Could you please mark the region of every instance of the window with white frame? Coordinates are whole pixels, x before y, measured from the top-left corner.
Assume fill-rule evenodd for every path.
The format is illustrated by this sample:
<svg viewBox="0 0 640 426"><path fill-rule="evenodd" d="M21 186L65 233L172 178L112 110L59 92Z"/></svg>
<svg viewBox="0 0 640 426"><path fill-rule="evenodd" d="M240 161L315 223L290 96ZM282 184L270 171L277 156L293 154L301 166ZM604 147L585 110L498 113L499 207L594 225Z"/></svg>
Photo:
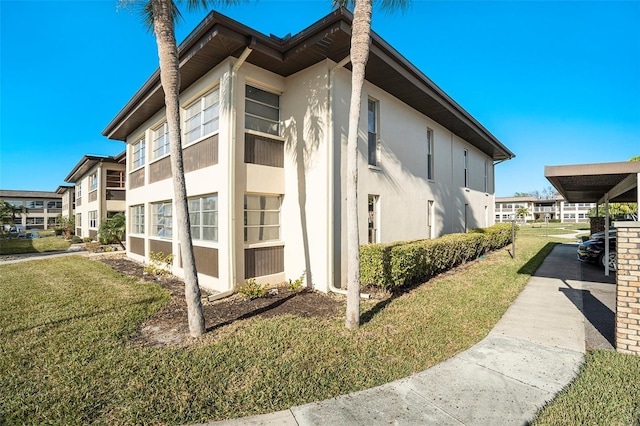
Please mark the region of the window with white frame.
<svg viewBox="0 0 640 426"><path fill-rule="evenodd" d="M468 178L469 180L469 169L468 171L469 165L468 150L464 150L463 158L464 178L464 187L467 188L469 183Z"/></svg>
<svg viewBox="0 0 640 426"><path fill-rule="evenodd" d="M249 85L247 85L245 92L245 129L253 130L278 136L280 135L280 109L279 104L280 96Z"/></svg>
<svg viewBox="0 0 640 426"><path fill-rule="evenodd" d="M95 211L89 211L89 227L92 228L97 228L98 226L98 217L97 210L93 210Z"/></svg>
<svg viewBox="0 0 640 426"><path fill-rule="evenodd" d="M44 207L44 201L42 200L27 200L25 204L27 209L43 209Z"/></svg>
<svg viewBox="0 0 640 426"><path fill-rule="evenodd" d="M161 157L169 153L169 144L168 125L166 122L158 127L152 130L152 159L156 159Z"/></svg>
<svg viewBox="0 0 640 426"><path fill-rule="evenodd" d="M92 173L94 174L89 175L89 192L91 192L95 190L97 190L98 182L97 172Z"/></svg>
<svg viewBox="0 0 640 426"><path fill-rule="evenodd" d="M434 180L434 147L433 130L428 128L427 131L427 180Z"/></svg>
<svg viewBox="0 0 640 426"><path fill-rule="evenodd" d="M206 196L189 198L188 203L189 215L191 227L191 232L193 240L200 240L218 242L218 199L217 195L208 195Z"/></svg>
<svg viewBox="0 0 640 426"><path fill-rule="evenodd" d="M378 126L379 117L378 115L379 105L377 101L370 99L368 101L368 164L372 166L379 166L378 141Z"/></svg>
<svg viewBox="0 0 640 426"><path fill-rule="evenodd" d="M212 134L218 130L219 126L219 110L220 106L219 99L219 89L215 89L200 98L185 108L184 124L185 138L185 144L187 144Z"/></svg>
<svg viewBox="0 0 640 426"><path fill-rule="evenodd" d="M76 216L76 224L75 224L77 227L81 227L82 225L82 215L81 213L77 213Z"/></svg>
<svg viewBox="0 0 640 426"><path fill-rule="evenodd" d="M44 225L44 217L37 217L33 218L27 217L26 220L26 225Z"/></svg>
<svg viewBox="0 0 640 426"><path fill-rule="evenodd" d="M488 187L489 187L488 183L489 167L489 162L486 160L485 159L484 166L484 191L485 193L488 192Z"/></svg>
<svg viewBox="0 0 640 426"><path fill-rule="evenodd" d="M281 200L279 196L261 195L250 195L246 194L244 198L244 242L249 243L278 240L280 239L280 212Z"/></svg>
<svg viewBox="0 0 640 426"><path fill-rule="evenodd" d="M82 184L80 183L79 182L76 186L76 199L80 199L82 196Z"/></svg>
<svg viewBox="0 0 640 426"><path fill-rule="evenodd" d="M131 146L132 160L132 169L136 169L143 166L145 163L145 138L143 137Z"/></svg>
<svg viewBox="0 0 640 426"><path fill-rule="evenodd" d="M171 201L160 202L151 204L151 235L164 238L172 238L172 205Z"/></svg>
<svg viewBox="0 0 640 426"><path fill-rule="evenodd" d="M368 195L368 243L379 243L379 220L378 216L379 202L379 195Z"/></svg>
<svg viewBox="0 0 640 426"><path fill-rule="evenodd" d="M47 201L47 209L58 209L62 208L62 201Z"/></svg>
<svg viewBox="0 0 640 426"><path fill-rule="evenodd" d="M144 205L136 205L130 207L130 232L134 234L144 234L145 230L145 210Z"/></svg>

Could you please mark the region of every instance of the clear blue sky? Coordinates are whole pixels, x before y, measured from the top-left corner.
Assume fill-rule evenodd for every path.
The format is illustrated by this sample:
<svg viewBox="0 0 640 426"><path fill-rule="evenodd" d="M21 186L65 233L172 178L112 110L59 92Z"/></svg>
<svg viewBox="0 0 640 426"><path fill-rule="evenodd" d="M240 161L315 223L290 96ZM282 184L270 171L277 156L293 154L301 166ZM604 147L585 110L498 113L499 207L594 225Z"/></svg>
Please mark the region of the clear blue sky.
<svg viewBox="0 0 640 426"><path fill-rule="evenodd" d="M640 2L612 1L526 1L413 1L407 12L390 14L374 10L373 29L437 84L518 156L496 167L496 196L506 196L550 186L544 175L544 165L623 161L640 154ZM55 190L84 154L114 155L122 151L126 145L100 136L103 129L158 66L156 43L135 12L118 7L118 1L0 1L0 189ZM265 34L295 34L331 11L331 1L277 1L261 0L223 9L219 11ZM187 14L177 28L177 38L181 42L207 12Z"/></svg>

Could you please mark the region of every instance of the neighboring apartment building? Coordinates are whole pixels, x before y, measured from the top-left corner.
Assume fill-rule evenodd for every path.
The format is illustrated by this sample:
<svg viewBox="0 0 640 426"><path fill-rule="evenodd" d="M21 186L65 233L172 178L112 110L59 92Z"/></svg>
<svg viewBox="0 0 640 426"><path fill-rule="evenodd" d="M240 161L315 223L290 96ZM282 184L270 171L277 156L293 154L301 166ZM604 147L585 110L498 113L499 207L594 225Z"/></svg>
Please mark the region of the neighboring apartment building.
<svg viewBox="0 0 640 426"><path fill-rule="evenodd" d="M340 8L291 38L268 37L213 11L179 46L181 61L181 97L184 164L195 255L201 286L210 291L229 291L247 279L275 283L306 273L307 285L326 292L335 287L346 287L346 146L350 92L349 48L352 14ZM428 238L494 224L494 162L515 156L461 107L374 32L362 98L362 110L359 128L359 223L361 243ZM173 273L182 275L174 209L167 128L159 73L153 75L102 132L106 137L127 142L128 257L148 262L150 251L175 254Z"/></svg>
<svg viewBox="0 0 640 426"><path fill-rule="evenodd" d="M61 195L62 199L62 209L61 213L63 218L72 218L75 214L75 187L70 185L60 185L56 190L57 194Z"/></svg>
<svg viewBox="0 0 640 426"><path fill-rule="evenodd" d="M5 201L15 206L25 207L28 212L17 215L15 219L15 225L21 225L28 229L53 229L58 223L58 215L62 213L62 200L60 195L55 192L41 191L1 190L0 191L0 199Z"/></svg>
<svg viewBox="0 0 640 426"><path fill-rule="evenodd" d="M589 218L588 214L589 210L595 207L596 203L567 203L562 196L557 196L552 199L540 199L533 197L497 197L495 207L495 222L508 222L513 220L520 208L526 208L529 214L524 218L526 221L543 220L547 219L552 220L558 220L562 222L572 222L576 223L588 222Z"/></svg>
<svg viewBox="0 0 640 426"><path fill-rule="evenodd" d="M127 156L124 151L116 156L106 156L84 155L65 179L65 182L73 183L75 188L75 223L77 236L95 238L101 222L119 212L125 213L126 207L126 189L125 185L126 171L125 161Z"/></svg>

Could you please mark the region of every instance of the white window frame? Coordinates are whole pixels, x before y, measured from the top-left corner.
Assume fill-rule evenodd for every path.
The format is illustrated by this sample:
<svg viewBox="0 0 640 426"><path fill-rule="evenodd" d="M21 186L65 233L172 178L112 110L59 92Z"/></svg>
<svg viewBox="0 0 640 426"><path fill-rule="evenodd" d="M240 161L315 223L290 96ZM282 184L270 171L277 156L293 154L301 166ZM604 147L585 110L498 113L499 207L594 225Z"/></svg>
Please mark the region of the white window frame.
<svg viewBox="0 0 640 426"><path fill-rule="evenodd" d="M191 234L193 240L201 241L218 242L219 235L218 234L218 194L211 194L189 198L188 200L189 214L191 226ZM205 210L204 208L208 200L215 203L215 209ZM205 214L211 215L213 224L205 224ZM205 238L205 230L207 229L213 230L213 234L212 238Z"/></svg>
<svg viewBox="0 0 640 426"><path fill-rule="evenodd" d="M146 141L144 136L136 142L131 146L131 155L132 159L131 164L131 170L135 170L144 166L146 159Z"/></svg>
<svg viewBox="0 0 640 426"><path fill-rule="evenodd" d="M469 154L467 149L464 149L463 157L464 177L464 186L465 188L469 188ZM466 223L465 225L465 232L466 230Z"/></svg>
<svg viewBox="0 0 640 426"><path fill-rule="evenodd" d="M89 218L89 228L92 229L97 229L98 227L98 214L97 210L93 210L88 212Z"/></svg>
<svg viewBox="0 0 640 426"><path fill-rule="evenodd" d="M487 193L488 193L489 189L489 183L488 185L489 179L488 181L489 169L489 162L486 160L485 159L484 166L484 192Z"/></svg>
<svg viewBox="0 0 640 426"><path fill-rule="evenodd" d="M281 241L281 215L282 197L278 195L264 194L245 194L244 205L244 243L249 244L262 243L266 242ZM278 209L247 209L248 202L247 201L248 197L263 197L277 199L278 205ZM248 224L248 213L255 213L253 212L276 213L277 211L278 223L276 224L267 224L263 223L253 224ZM256 228L277 228L278 232L277 238L248 240L248 230Z"/></svg>
<svg viewBox="0 0 640 426"><path fill-rule="evenodd" d="M279 94L263 89L252 84L247 84L245 87L245 130L280 137L281 129L280 121L281 117L281 103L280 94ZM249 96L249 88L275 96L277 99L277 106L258 100ZM264 108L277 111L277 120L265 116L250 112L252 104L260 108ZM249 119L256 119L271 125L269 127L275 126L274 131L269 128L265 131L248 126Z"/></svg>
<svg viewBox="0 0 640 426"><path fill-rule="evenodd" d="M367 240L369 244L380 243L380 195L369 194L368 197L368 235Z"/></svg>
<svg viewBox="0 0 640 426"><path fill-rule="evenodd" d="M78 183L76 186L76 199L80 199L82 196L82 183Z"/></svg>
<svg viewBox="0 0 640 426"><path fill-rule="evenodd" d="M152 236L167 239L172 239L172 233L173 208L171 200L151 203L151 229L150 231Z"/></svg>
<svg viewBox="0 0 640 426"><path fill-rule="evenodd" d="M380 164L380 117L380 104L378 100L372 98L368 98L367 103L367 160L369 167L375 168L379 168ZM370 107L373 106L373 111Z"/></svg>
<svg viewBox="0 0 640 426"><path fill-rule="evenodd" d="M193 102L184 108L183 115L183 145L185 146L194 143L212 135L219 131L220 102L219 88L216 88L203 95ZM214 100L207 107L207 103L211 96ZM211 116L207 117L208 110L212 112ZM210 129L206 130L209 125L213 126Z"/></svg>
<svg viewBox="0 0 640 426"><path fill-rule="evenodd" d="M89 188L89 192L97 191L98 187L98 177L97 172L98 171L94 172L88 176Z"/></svg>
<svg viewBox="0 0 640 426"><path fill-rule="evenodd" d="M168 128L168 124L166 121L151 130L152 140L152 161L163 157L169 154L170 150L170 146Z"/></svg>
<svg viewBox="0 0 640 426"><path fill-rule="evenodd" d="M435 180L434 165L435 165L434 158L434 133L431 128L427 128L427 179L431 181Z"/></svg>
<svg viewBox="0 0 640 426"><path fill-rule="evenodd" d="M76 227L82 227L82 213L76 213L76 224L75 222Z"/></svg>
<svg viewBox="0 0 640 426"><path fill-rule="evenodd" d="M145 208L144 204L130 206L130 216L131 220L130 231L133 234L144 234L145 230Z"/></svg>

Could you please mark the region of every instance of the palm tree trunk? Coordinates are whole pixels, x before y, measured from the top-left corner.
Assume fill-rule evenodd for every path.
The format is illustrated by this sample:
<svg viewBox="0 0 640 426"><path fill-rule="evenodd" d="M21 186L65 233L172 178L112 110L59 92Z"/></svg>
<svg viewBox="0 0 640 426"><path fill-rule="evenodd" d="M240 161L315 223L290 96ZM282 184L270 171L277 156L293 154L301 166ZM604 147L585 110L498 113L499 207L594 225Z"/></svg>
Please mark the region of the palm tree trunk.
<svg viewBox="0 0 640 426"><path fill-rule="evenodd" d="M348 254L347 271L347 289L346 328L354 329L360 326L360 269L358 211L358 202L357 198L358 186L358 132L361 104L361 94L365 76L365 70L368 59L372 9L372 0L355 0L354 15L352 26L351 45L352 81L347 149L347 250Z"/></svg>
<svg viewBox="0 0 640 426"><path fill-rule="evenodd" d="M190 224L182 155L181 140L179 98L180 75L179 62L172 12L174 7L172 0L151 0L153 11L153 26L158 47L161 83L165 94L166 115L169 135L171 166L174 190L174 201L177 221L176 232L181 249L182 261L184 272L185 292L188 315L189 330L192 337L197 337L203 334L205 330L205 323L202 309L201 296L197 274L190 230Z"/></svg>

